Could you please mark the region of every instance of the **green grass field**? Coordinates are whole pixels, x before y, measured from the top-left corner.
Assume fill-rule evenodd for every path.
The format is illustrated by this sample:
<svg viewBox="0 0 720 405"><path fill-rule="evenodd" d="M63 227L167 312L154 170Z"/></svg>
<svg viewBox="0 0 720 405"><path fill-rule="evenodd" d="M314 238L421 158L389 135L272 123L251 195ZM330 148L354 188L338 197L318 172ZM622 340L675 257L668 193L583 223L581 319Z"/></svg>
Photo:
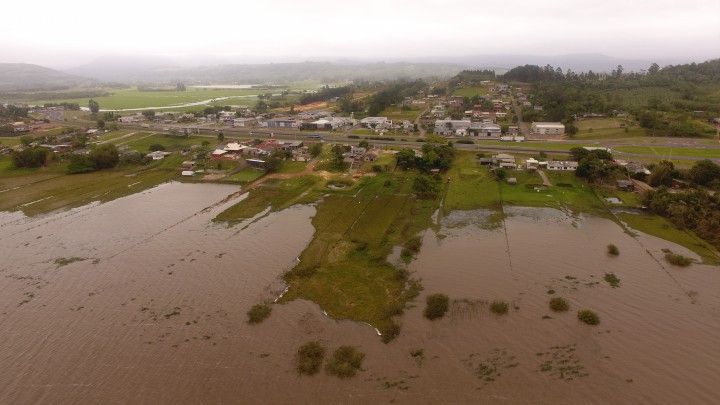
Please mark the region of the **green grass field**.
<svg viewBox="0 0 720 405"><path fill-rule="evenodd" d="M487 87L481 86L474 86L470 87L462 87L458 88L453 91L453 95L456 96L468 97L469 98L476 96L481 96L486 95L488 91Z"/></svg>
<svg viewBox="0 0 720 405"><path fill-rule="evenodd" d="M189 88L185 91L139 91L136 87L126 89L112 89L108 90L111 94L107 96L93 98L100 104L100 109L126 109L156 107L165 107L214 99L224 97L232 97L226 100L219 100L216 104L223 105L254 104L257 99L255 95L267 91L252 89L199 89ZM89 98L75 98L70 99L43 101L37 103L50 102L66 102L77 103L81 106L87 106Z"/></svg>
<svg viewBox="0 0 720 405"><path fill-rule="evenodd" d="M232 182L243 184L251 182L263 176L266 173L262 170L250 167L246 167L236 173L226 177L222 179L223 182L227 181Z"/></svg>
<svg viewBox="0 0 720 405"><path fill-rule="evenodd" d="M400 121L407 120L413 123L418 116L419 116L422 111L421 109L414 109L404 110L400 107L396 106L390 106L377 115L384 116L391 120L396 121Z"/></svg>
<svg viewBox="0 0 720 405"><path fill-rule="evenodd" d="M633 229L668 241L683 246L696 253L701 257L704 263L712 265L720 265L720 253L708 243L698 237L693 233L689 231L679 229L667 220L661 217L654 215L638 215L626 213L619 214L620 219Z"/></svg>
<svg viewBox="0 0 720 405"><path fill-rule="evenodd" d="M690 148L677 148L661 146L617 146L614 150L627 153L650 155L663 159L671 159L675 156L705 158L720 159L720 148Z"/></svg>
<svg viewBox="0 0 720 405"><path fill-rule="evenodd" d="M118 138L112 142L119 146L123 145L140 152L148 153L151 146L156 144L165 147L166 151L177 151L195 145L200 145L205 141L209 141L210 145L214 145L218 142L211 137L193 136L186 137L180 136L148 133L146 132L139 132L130 137L122 138Z"/></svg>

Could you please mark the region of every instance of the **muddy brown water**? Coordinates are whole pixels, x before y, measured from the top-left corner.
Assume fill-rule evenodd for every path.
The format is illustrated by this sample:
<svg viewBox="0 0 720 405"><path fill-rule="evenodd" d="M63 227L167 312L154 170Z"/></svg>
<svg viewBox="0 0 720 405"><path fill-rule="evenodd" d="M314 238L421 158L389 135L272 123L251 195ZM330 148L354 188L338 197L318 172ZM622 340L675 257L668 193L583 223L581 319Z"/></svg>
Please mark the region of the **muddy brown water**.
<svg viewBox="0 0 720 405"><path fill-rule="evenodd" d="M416 304L404 313L402 335L388 345L381 343L373 328L357 322L329 320L315 304L303 300L273 307L273 313L263 324L248 326L245 313L252 304L276 297L284 288L279 276L291 267L312 236L312 206L299 206L230 228L210 222L213 217L234 200L213 206L238 189L228 186L169 183L136 195L36 218L0 213L0 403L372 403L392 401L402 403L716 403L720 401L720 268L700 265L677 269L662 262L662 247L690 255L686 250L650 236L630 237L611 221L598 218L574 218L556 210L511 209L503 226L493 228L484 223L485 211L455 213L443 218L440 232L426 231L420 256L408 267L425 287ZM331 350L341 345L357 345L367 355L362 370L354 379L342 380L321 373L312 377L297 377L292 360L297 347L308 340L320 340ZM425 295L437 292L448 294L453 301L448 316L432 323L421 317ZM550 288L570 302L571 312L556 315L547 308ZM598 313L602 322L594 328L577 322L575 310L589 307ZM492 315L487 306L491 300L505 300L511 304L507 316ZM611 270L621 279L620 288L611 288L601 278ZM607 257L604 246L614 242L622 251L618 258ZM53 262L58 258L86 258L62 266ZM409 353L422 348L422 357Z"/></svg>

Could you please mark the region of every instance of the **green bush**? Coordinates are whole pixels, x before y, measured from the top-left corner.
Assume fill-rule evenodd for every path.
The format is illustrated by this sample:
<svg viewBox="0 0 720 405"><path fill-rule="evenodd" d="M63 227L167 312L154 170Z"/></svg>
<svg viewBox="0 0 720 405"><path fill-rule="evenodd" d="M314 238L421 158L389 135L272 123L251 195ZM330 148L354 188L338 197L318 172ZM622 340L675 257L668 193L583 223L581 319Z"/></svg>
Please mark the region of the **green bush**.
<svg viewBox="0 0 720 405"><path fill-rule="evenodd" d="M620 281L620 279L613 273L606 273L604 277L604 279L610 286L614 288L619 287Z"/></svg>
<svg viewBox="0 0 720 405"><path fill-rule="evenodd" d="M166 149L164 145L160 144L152 144L151 146L150 144L149 150L150 152L159 151L165 151Z"/></svg>
<svg viewBox="0 0 720 405"><path fill-rule="evenodd" d="M424 316L428 319L432 320L440 318L444 316L447 311L449 307L449 297L444 294L432 294L427 297L426 302L426 307L424 311Z"/></svg>
<svg viewBox="0 0 720 405"><path fill-rule="evenodd" d="M507 302L500 300L495 300L497 301L493 301L490 305L490 310L494 313L500 315L506 314L507 313L509 309L509 305Z"/></svg>
<svg viewBox="0 0 720 405"><path fill-rule="evenodd" d="M608 254L614 256L618 256L619 254L619 250L617 246L613 244L609 244L608 246L607 244L607 250Z"/></svg>
<svg viewBox="0 0 720 405"><path fill-rule="evenodd" d="M381 339L383 343L388 343L395 339L400 333L401 328L399 324L391 320L388 324L380 328L381 335Z"/></svg>
<svg viewBox="0 0 720 405"><path fill-rule="evenodd" d="M599 317L596 313L592 311L587 309L582 309L584 310L579 310L577 314L579 320L589 325L596 325L600 323L600 321Z"/></svg>
<svg viewBox="0 0 720 405"><path fill-rule="evenodd" d="M256 324L261 322L270 316L272 308L267 304L257 304L252 307L247 313L248 317L248 323L252 324Z"/></svg>
<svg viewBox="0 0 720 405"><path fill-rule="evenodd" d="M316 374L320 370L325 354L325 349L318 341L311 341L301 346L298 350L296 356L296 368L299 374L312 375Z"/></svg>
<svg viewBox="0 0 720 405"><path fill-rule="evenodd" d="M569 305L567 301L563 298L559 297L553 297L549 302L549 306L552 311L559 312L564 312L568 310L569 310Z"/></svg>
<svg viewBox="0 0 720 405"><path fill-rule="evenodd" d="M683 267L687 267L692 264L693 260L687 257L677 254L671 252L665 253L665 260L669 263L676 266Z"/></svg>
<svg viewBox="0 0 720 405"><path fill-rule="evenodd" d="M353 347L351 346L341 346L335 351L331 360L326 366L326 373L342 378L346 378L353 377L361 367L365 355Z"/></svg>

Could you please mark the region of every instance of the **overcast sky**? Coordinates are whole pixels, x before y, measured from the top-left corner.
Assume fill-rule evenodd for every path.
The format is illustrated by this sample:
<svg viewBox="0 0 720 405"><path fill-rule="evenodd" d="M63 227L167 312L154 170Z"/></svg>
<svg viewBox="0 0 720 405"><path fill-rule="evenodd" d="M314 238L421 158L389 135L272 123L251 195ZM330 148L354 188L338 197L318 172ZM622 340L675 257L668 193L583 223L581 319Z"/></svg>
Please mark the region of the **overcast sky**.
<svg viewBox="0 0 720 405"><path fill-rule="evenodd" d="M192 1L127 0L116 2L73 0L36 0L32 2L3 1L0 28L0 62L26 62L57 66L79 65L100 56L113 54L164 55L212 55L229 60L279 61L313 59L377 59L490 54L519 54L552 55L576 53L599 53L623 58L650 59L692 58L701 60L720 56L720 0L605 0L601 1L539 0L373 0L346 2L339 0L266 0Z"/></svg>

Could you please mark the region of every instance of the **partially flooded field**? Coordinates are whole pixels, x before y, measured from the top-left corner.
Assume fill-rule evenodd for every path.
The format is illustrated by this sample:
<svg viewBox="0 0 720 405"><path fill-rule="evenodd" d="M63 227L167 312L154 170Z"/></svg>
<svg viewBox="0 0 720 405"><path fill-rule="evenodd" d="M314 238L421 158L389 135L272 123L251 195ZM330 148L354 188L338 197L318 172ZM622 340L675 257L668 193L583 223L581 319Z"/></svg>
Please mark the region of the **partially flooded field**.
<svg viewBox="0 0 720 405"><path fill-rule="evenodd" d="M663 260L663 248L700 260L699 256L677 244L643 234L633 237L610 219L572 214L552 208L505 208L504 220L492 210L452 211L433 216L439 223L421 233L423 247L407 267L412 278L421 280L423 290L398 319L402 332L392 343L383 343L372 326L360 322L332 320L317 304L301 299L273 305L271 314L262 324L248 325L246 312L252 305L277 298L286 286L283 278L317 236L313 221L318 212L314 205L294 205L277 211L249 210L234 226L212 221L238 201L224 198L238 190L233 186L168 183L124 198L29 219L18 212L0 214L0 359L0 403L81 403L94 402L167 403L187 402L298 403L367 403L374 402L429 403L488 402L531 403L715 403L720 397L715 381L720 370L720 298L720 268L696 263L686 268L673 267ZM344 380L321 372L313 376L298 376L293 359L298 348L307 341L319 341L330 353L342 345L356 346L366 356L356 377ZM451 299L448 314L433 322L423 317L426 296L436 293L446 294ZM372 215L352 228L358 241L376 249L361 225L391 220ZM576 312L590 308L601 322L593 327L577 320ZM551 298L564 297L570 310L557 313L548 307ZM492 313L493 302L507 303L507 313ZM321 215L316 224L342 224ZM618 256L607 254L608 243L618 246ZM605 278L610 272L619 280L612 286Z"/></svg>

